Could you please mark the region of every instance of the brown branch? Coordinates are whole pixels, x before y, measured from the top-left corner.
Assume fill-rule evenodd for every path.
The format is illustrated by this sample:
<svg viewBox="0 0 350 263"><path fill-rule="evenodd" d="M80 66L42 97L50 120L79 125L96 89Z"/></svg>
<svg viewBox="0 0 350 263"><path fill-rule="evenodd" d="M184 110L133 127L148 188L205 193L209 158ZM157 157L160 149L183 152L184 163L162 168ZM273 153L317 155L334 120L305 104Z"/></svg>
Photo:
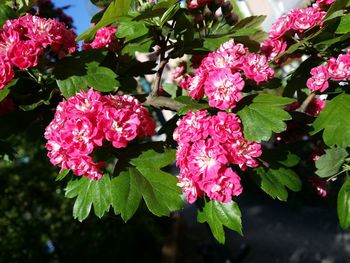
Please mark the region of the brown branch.
<svg viewBox="0 0 350 263"><path fill-rule="evenodd" d="M307 108L311 102L314 98L315 97L315 93L312 93L308 95L308 96L303 102L300 107L296 109L296 111L301 112L305 112Z"/></svg>
<svg viewBox="0 0 350 263"><path fill-rule="evenodd" d="M153 97L152 96L148 96L143 104L143 105L148 106L152 106L156 108L174 110L172 111L177 111L184 106L183 104L172 99L168 97L161 96L157 96Z"/></svg>

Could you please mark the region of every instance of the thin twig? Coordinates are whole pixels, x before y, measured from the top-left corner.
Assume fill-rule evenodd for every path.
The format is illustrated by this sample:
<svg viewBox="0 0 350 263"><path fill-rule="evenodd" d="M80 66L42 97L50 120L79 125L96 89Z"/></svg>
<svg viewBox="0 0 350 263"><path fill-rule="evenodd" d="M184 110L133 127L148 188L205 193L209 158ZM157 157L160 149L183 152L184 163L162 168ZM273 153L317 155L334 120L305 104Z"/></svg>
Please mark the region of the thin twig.
<svg viewBox="0 0 350 263"><path fill-rule="evenodd" d="M311 102L314 98L315 97L315 93L312 93L308 95L308 96L303 102L300 107L296 109L296 111L301 112L305 112L307 108Z"/></svg>
<svg viewBox="0 0 350 263"><path fill-rule="evenodd" d="M13 11L17 12L18 11L18 7L17 2L16 0L12 0L12 7Z"/></svg>
<svg viewBox="0 0 350 263"><path fill-rule="evenodd" d="M168 97L160 96L153 97L149 96L148 96L143 104L143 105L148 106L152 106L156 108L163 109L167 109L175 111L177 111L183 107L184 106L183 104L172 99Z"/></svg>

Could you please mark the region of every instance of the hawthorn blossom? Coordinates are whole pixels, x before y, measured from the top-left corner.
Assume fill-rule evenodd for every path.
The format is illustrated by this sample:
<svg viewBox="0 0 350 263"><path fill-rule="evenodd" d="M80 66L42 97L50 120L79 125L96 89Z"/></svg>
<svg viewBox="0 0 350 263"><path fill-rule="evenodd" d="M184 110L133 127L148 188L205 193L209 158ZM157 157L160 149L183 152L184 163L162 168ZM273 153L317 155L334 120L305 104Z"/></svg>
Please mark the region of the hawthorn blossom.
<svg viewBox="0 0 350 263"><path fill-rule="evenodd" d="M313 27L317 24L322 20L326 13L324 11L320 11L318 8L310 7L309 8L305 8L293 9L290 13L290 15L294 18L293 20L292 29L299 31L304 31Z"/></svg>
<svg viewBox="0 0 350 263"><path fill-rule="evenodd" d="M345 80L349 78L350 78L350 55L348 54L340 54L337 59L333 58L330 59L327 64L328 71L329 75L333 80L338 81Z"/></svg>
<svg viewBox="0 0 350 263"><path fill-rule="evenodd" d="M27 68L36 66L38 62L38 55L42 53L44 51L39 46L37 42L31 40L28 40L24 41L20 41L11 47L8 52L8 59L10 60L12 64L21 69L27 69Z"/></svg>
<svg viewBox="0 0 350 263"><path fill-rule="evenodd" d="M243 64L243 68L242 68L246 77L253 80L258 84L259 84L272 78L273 78L274 74L274 73L273 69L269 67L266 56L257 54L249 54L245 59L245 63Z"/></svg>
<svg viewBox="0 0 350 263"><path fill-rule="evenodd" d="M266 39L268 40L264 40L261 44L261 52L265 55L267 56L268 60L272 60L276 57L284 52L287 48L287 43L284 41L280 39Z"/></svg>
<svg viewBox="0 0 350 263"><path fill-rule="evenodd" d="M216 70L210 72L208 76L208 80L205 84L205 92L208 97L210 106L215 107L219 109L224 110L235 107L236 102L242 98L241 91L245 84L239 73L232 74L230 70L225 68Z"/></svg>
<svg viewBox="0 0 350 263"><path fill-rule="evenodd" d="M58 106L53 120L47 127L44 135L48 142L46 146L51 163L58 166L62 169L71 169L75 175L79 176L83 175L91 179L96 180L102 178L102 173L100 169L104 166L104 162L97 163L93 161L93 153L95 149L102 146L104 141L110 141L115 148L126 147L128 143L135 138L154 134L155 125L148 115L148 111L135 99L130 96L103 96L91 88L87 93L81 92L65 101L60 102ZM141 124L146 127L140 128Z"/></svg>
<svg viewBox="0 0 350 263"><path fill-rule="evenodd" d="M294 22L295 17L290 15L284 15L280 17L279 17L277 21L273 24L269 32L269 38L273 39L277 39L281 37L286 33L291 30L292 25Z"/></svg>
<svg viewBox="0 0 350 263"><path fill-rule="evenodd" d="M323 92L329 87L328 78L329 80L329 75L327 67L323 65L311 69L311 73L312 77L307 80L307 87L314 92L314 91L318 91Z"/></svg>
<svg viewBox="0 0 350 263"><path fill-rule="evenodd" d="M94 40L90 43L84 43L83 46L84 49L88 49L93 48L93 49L102 48L107 48L112 51L115 51L117 48L116 36L115 35L117 31L116 27L109 26L108 27L104 27L97 30Z"/></svg>
<svg viewBox="0 0 350 263"><path fill-rule="evenodd" d="M3 56L0 55L0 90L4 88L6 84L7 84L13 79L14 75L14 74L11 63Z"/></svg>

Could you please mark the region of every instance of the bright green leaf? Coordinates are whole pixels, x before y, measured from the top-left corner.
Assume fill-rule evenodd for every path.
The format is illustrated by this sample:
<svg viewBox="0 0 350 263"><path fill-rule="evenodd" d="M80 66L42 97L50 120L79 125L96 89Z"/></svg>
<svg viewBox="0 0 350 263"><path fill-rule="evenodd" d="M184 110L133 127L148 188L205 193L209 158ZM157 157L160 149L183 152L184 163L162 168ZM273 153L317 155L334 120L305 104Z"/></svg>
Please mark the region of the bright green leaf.
<svg viewBox="0 0 350 263"><path fill-rule="evenodd" d="M339 22L338 28L337 28L335 33L340 34L345 34L350 32L350 15L348 14L346 15L341 17L340 24Z"/></svg>
<svg viewBox="0 0 350 263"><path fill-rule="evenodd" d="M57 176L55 180L56 181L60 181L62 180L69 174L70 170L69 169L65 169L61 171Z"/></svg>
<svg viewBox="0 0 350 263"><path fill-rule="evenodd" d="M6 5L0 5L0 27L2 27L7 20L16 18L16 15L12 8Z"/></svg>
<svg viewBox="0 0 350 263"><path fill-rule="evenodd" d="M178 3L176 3L170 7L165 11L160 20L161 26L162 27L163 27L165 23L172 19L175 15L180 9L180 7Z"/></svg>
<svg viewBox="0 0 350 263"><path fill-rule="evenodd" d="M225 237L224 226L232 230L237 232L242 236L241 212L237 204L233 201L227 203L223 203L215 201L210 201L205 203L203 210L198 212L197 220L201 223L207 222L215 238L221 243L225 243Z"/></svg>
<svg viewBox="0 0 350 263"><path fill-rule="evenodd" d="M120 213L122 218L125 222L129 220L134 214L139 206L142 196L141 192L139 188L141 184L140 185L139 178L139 172L134 168L129 168L128 170L120 173L120 175L112 179L111 184L111 195L112 205L116 213Z"/></svg>
<svg viewBox="0 0 350 263"><path fill-rule="evenodd" d="M323 178L332 176L336 174L339 170L345 159L348 155L347 151L343 148L337 147L339 148L333 148L325 150L326 153L319 158L316 162L316 167L317 169L316 174L321 177Z"/></svg>
<svg viewBox="0 0 350 263"><path fill-rule="evenodd" d="M350 115L350 95L346 94L340 94L327 103L325 108L321 112L313 124L314 131L310 134L315 134L323 130L323 139L325 143L329 146L336 145L340 147L346 147L350 146L350 118L345 117Z"/></svg>
<svg viewBox="0 0 350 263"><path fill-rule="evenodd" d="M283 109L284 106L293 102L295 100L288 98L264 94L260 94L254 98L252 103L246 106L241 110L237 113L240 117L242 121L244 129L244 135L247 140L252 141L260 142L269 140L273 132L279 133L286 129L286 125L284 121L291 119L291 116L285 111Z"/></svg>
<svg viewBox="0 0 350 263"><path fill-rule="evenodd" d="M138 38L147 34L149 30L143 22L133 21L129 18L123 18L118 21L118 26L117 37L120 38L125 38L127 42L128 41Z"/></svg>
<svg viewBox="0 0 350 263"><path fill-rule="evenodd" d="M296 155L291 153L292 152L288 152L287 157L285 160L283 160L277 162L287 167L292 167L297 165L300 161L300 157Z"/></svg>
<svg viewBox="0 0 350 263"><path fill-rule="evenodd" d="M66 197L71 198L77 197L73 209L73 216L80 221L86 219L90 212L92 206L93 204L95 214L101 218L109 209L111 203L110 180L109 175L104 175L101 179L96 181L83 177L79 179L73 180L70 181L65 189L65 193Z"/></svg>
<svg viewBox="0 0 350 263"><path fill-rule="evenodd" d="M347 178L343 185L342 186L338 194L337 205L337 212L339 220L340 225L343 229L347 229L350 225L350 179Z"/></svg>
<svg viewBox="0 0 350 263"><path fill-rule="evenodd" d="M117 21L119 17L127 16L131 2L131 0L113 0L108 7L104 13L100 21L92 28L87 30L83 33L77 37L77 41L82 40L88 40L88 41L92 40L98 29L111 24Z"/></svg>
<svg viewBox="0 0 350 263"><path fill-rule="evenodd" d="M158 216L167 216L172 211L179 210L182 206L182 201L180 195L181 191L177 184L178 181L176 177L159 169L175 161L175 155L174 150L170 150L163 153L158 153L153 150L149 150L144 152L138 157L131 160L131 164L135 165L138 172L133 175L137 177L139 188L141 193L149 210L154 214Z"/></svg>

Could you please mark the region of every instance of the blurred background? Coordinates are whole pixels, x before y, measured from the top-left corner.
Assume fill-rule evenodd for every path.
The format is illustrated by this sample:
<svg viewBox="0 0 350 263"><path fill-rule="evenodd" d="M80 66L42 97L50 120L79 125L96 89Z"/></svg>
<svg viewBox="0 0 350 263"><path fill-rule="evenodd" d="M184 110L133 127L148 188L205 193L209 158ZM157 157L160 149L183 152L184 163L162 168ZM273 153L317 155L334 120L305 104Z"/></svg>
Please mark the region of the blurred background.
<svg viewBox="0 0 350 263"><path fill-rule="evenodd" d="M339 229L335 208L336 196L320 197L309 189L304 189L303 194L291 194L288 203L282 203L271 199L248 181L242 181L246 192L237 200L242 210L244 237L227 230L227 245L220 245L210 236L210 232L206 225L196 223L196 207L188 206L180 213L176 213L170 218L157 218L148 213L146 208L141 207L135 216L127 223L111 213L100 220L92 214L88 219L81 223L72 218L73 200L64 197L64 182L56 182L57 169L50 164L46 156L43 139L38 139L37 133L42 133L45 127L26 127L25 137L15 135L11 138L18 146L13 161L0 160L0 262L201 262L205 263L218 262L226 263L235 262L269 262L298 262L345 263L350 261L350 232ZM266 31L281 14L293 8L306 5L311 1L293 0L236 0L237 4L244 15L269 15L263 27ZM87 0L56 0L52 2L58 7L69 7L64 11L75 20L73 24L78 35L90 27L90 18L99 10ZM14 154L13 149L8 149L8 156Z"/></svg>

